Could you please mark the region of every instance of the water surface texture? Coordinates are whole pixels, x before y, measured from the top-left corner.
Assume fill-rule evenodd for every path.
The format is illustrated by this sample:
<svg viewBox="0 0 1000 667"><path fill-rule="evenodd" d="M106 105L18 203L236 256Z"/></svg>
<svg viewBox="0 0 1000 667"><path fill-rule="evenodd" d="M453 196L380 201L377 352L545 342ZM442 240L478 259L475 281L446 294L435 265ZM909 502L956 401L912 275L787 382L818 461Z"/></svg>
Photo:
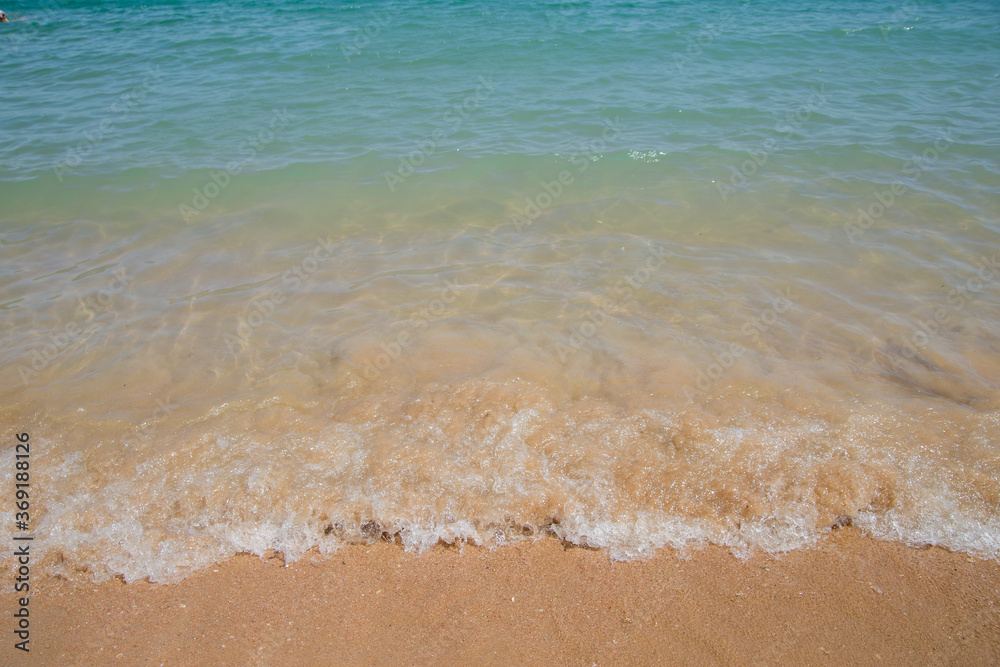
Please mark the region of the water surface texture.
<svg viewBox="0 0 1000 667"><path fill-rule="evenodd" d="M3 488L14 488L14 433L31 432L33 544L49 571L73 578L173 581L239 552L301 554L390 538L418 552L441 542L495 546L549 535L626 559L708 543L775 552L808 546L848 522L881 539L1000 556L1000 8L993 2L362 2L132 2L6 3L10 23L0 25L0 423ZM1 530L16 533L12 508Z"/></svg>

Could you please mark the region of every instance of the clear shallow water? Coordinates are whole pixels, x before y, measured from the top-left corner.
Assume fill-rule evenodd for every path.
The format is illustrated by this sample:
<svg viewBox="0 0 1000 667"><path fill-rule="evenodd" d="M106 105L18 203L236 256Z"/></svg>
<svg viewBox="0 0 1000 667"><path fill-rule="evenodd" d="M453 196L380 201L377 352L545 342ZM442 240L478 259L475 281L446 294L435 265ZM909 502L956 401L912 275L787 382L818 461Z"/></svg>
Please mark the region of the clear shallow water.
<svg viewBox="0 0 1000 667"><path fill-rule="evenodd" d="M995 557L1000 553L1000 130L1000 61L996 39L1000 14L992 3L909 3L896 6L708 3L439 4L159 3L142 9L111 2L54 4L34 13L8 5L0 131L0 319L3 431L32 433L36 539L50 569L72 577L172 580L238 552L333 550L346 543L392 538L419 552L440 540L499 545L549 534L626 558L706 542L774 551L803 547L848 520L882 539L939 545Z"/></svg>

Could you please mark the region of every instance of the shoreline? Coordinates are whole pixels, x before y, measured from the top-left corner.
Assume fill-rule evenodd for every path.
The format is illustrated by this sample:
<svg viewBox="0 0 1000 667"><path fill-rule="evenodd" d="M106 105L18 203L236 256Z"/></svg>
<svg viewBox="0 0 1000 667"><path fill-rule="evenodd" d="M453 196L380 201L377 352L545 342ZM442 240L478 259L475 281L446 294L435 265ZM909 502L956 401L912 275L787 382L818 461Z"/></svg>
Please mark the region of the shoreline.
<svg viewBox="0 0 1000 667"><path fill-rule="evenodd" d="M267 560L242 554L175 584L123 583L87 584L34 575L32 583L30 657L5 642L0 659L5 664L317 664L483 662L599 664L653 663L746 664L995 664L1000 661L1000 563L934 547L918 548L874 540L853 527L834 531L816 547L775 555L756 553L744 562L722 547L706 546L681 553L666 549L646 561L611 562L604 551L573 547L549 538L495 549L440 546L418 557L391 543L352 546L325 557L315 553L285 567L279 555ZM16 609L11 587L5 587L5 611Z"/></svg>

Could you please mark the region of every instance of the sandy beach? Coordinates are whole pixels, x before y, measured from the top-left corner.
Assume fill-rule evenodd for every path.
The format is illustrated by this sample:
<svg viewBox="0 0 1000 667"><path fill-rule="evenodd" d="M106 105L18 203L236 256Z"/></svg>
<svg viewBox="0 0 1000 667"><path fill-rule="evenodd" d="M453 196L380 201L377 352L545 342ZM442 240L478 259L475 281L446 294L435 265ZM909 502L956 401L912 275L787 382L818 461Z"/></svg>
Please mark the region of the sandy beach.
<svg viewBox="0 0 1000 667"><path fill-rule="evenodd" d="M744 562L720 547L708 547L683 553L664 551L648 561L612 563L602 551L566 546L552 539L500 549L440 547L417 557L390 543L351 547L329 557L316 556L285 566L281 558L237 557L174 585L108 583L97 586L41 577L31 601L31 654L27 657L6 640L0 663L45 665L168 664L192 665L513 663L518 664L996 664L1000 657L1000 564L937 548L918 549L869 539L853 528L834 531L819 547L775 556L758 553ZM5 609L15 608L10 594L4 595Z"/></svg>
<svg viewBox="0 0 1000 667"><path fill-rule="evenodd" d="M0 665L1000 665L1000 150L1000 1L823 3L710 0L666 2L251 2L247 0L5 4L0 176L0 534Z"/></svg>

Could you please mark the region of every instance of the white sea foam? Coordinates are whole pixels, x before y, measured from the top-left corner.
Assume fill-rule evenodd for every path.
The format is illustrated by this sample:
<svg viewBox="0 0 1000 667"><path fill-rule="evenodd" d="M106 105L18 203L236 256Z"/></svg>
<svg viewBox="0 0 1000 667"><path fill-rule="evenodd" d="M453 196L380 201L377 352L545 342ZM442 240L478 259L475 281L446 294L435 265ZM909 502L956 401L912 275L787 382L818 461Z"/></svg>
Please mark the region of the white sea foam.
<svg viewBox="0 0 1000 667"><path fill-rule="evenodd" d="M1000 482L985 475L973 436L961 455L928 455L929 448L911 439L934 423L911 414L904 419L879 409L820 424L814 410L763 419L739 411L724 425L716 416L659 410L629 411L603 401L563 402L539 394L525 401L533 407L516 406L538 389L519 381L502 385L477 381L428 392L417 401L386 402L373 420L367 408L353 417L342 413L332 425L328 417L263 405L254 422L282 429L287 435L274 439L224 426L248 423L244 412L214 413L167 448L159 435L136 433L127 457L115 457L102 448L58 454L57 442L39 437L38 446L52 462L39 472L45 500L37 527L38 549L48 570L72 578L174 581L240 552L264 556L278 552L289 563L314 550L327 555L347 545L389 540L418 555L440 543L495 547L546 537L604 550L615 560L645 559L664 547L684 551L710 543L726 546L742 557L754 551L782 552L817 543L830 528L849 522L874 537L917 545L932 544L994 558L1000 556L1000 521L989 502L973 492L998 494ZM966 433L990 436L997 417L963 411ZM973 474L967 474L963 458L980 460ZM417 415L415 421L402 417L399 410Z"/></svg>

